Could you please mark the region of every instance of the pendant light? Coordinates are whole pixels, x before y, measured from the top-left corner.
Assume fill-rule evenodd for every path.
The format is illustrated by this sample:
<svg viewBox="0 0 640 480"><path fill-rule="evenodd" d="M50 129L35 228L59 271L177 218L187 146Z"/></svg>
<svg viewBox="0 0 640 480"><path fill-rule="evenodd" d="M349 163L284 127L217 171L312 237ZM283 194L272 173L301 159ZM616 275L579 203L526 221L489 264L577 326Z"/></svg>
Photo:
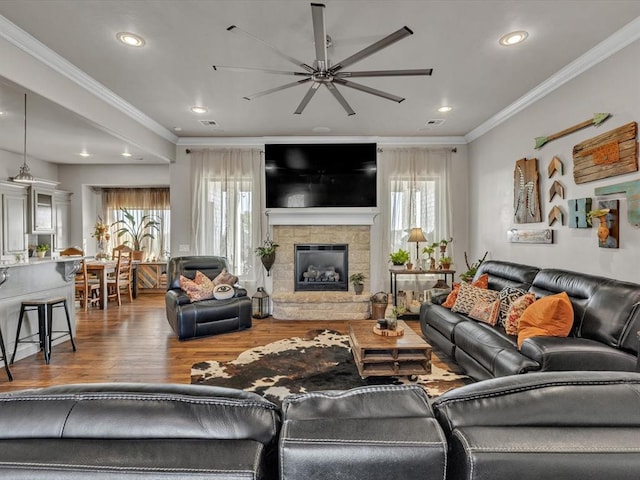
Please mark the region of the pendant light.
<svg viewBox="0 0 640 480"><path fill-rule="evenodd" d="M19 183L34 183L35 180L26 161L27 157L27 95L25 92L24 99L24 134L23 157L23 164L20 168L20 172L17 176L13 177L13 181Z"/></svg>

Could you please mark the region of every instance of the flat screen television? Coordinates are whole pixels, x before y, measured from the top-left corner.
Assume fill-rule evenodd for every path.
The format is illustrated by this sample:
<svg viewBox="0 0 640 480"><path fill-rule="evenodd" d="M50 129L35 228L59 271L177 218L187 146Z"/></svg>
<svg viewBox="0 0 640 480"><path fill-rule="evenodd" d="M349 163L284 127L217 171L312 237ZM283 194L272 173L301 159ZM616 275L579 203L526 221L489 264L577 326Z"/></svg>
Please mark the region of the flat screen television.
<svg viewBox="0 0 640 480"><path fill-rule="evenodd" d="M265 144L265 153L266 208L347 207L377 207L376 181L377 173L377 147L375 143L359 143L357 144Z"/></svg>

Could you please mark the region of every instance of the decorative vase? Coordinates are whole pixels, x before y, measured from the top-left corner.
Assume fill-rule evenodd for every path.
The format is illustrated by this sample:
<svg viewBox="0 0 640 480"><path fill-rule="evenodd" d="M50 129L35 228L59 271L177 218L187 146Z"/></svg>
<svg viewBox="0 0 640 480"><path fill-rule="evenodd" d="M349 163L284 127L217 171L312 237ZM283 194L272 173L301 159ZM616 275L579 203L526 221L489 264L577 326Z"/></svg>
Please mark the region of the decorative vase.
<svg viewBox="0 0 640 480"><path fill-rule="evenodd" d="M607 225L606 219L606 215L601 216L596 217L599 221L599 225L597 230L597 234L600 244L605 244L606 240L609 236L610 230Z"/></svg>
<svg viewBox="0 0 640 480"><path fill-rule="evenodd" d="M362 284L355 284L354 286L354 290L356 295L360 295L362 294L364 289L364 285Z"/></svg>
<svg viewBox="0 0 640 480"><path fill-rule="evenodd" d="M272 267L275 261L276 256L275 251L274 253L260 257L263 265L267 272L267 276L270 276L270 270Z"/></svg>
<svg viewBox="0 0 640 480"><path fill-rule="evenodd" d="M96 237L97 239L97 251L95 257L96 259L101 260L106 260L108 257L108 253L107 255L106 248L105 239L102 237Z"/></svg>

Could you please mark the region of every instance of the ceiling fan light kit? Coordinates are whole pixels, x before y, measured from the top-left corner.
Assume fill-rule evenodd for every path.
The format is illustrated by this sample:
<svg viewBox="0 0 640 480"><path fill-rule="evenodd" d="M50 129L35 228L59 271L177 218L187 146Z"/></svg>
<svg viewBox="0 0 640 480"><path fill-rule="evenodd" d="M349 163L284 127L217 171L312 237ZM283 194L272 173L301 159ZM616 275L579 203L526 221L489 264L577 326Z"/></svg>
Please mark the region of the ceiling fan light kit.
<svg viewBox="0 0 640 480"><path fill-rule="evenodd" d="M326 33L325 12L325 4L311 3L313 31L316 57L312 66L290 56L261 39L233 25L226 29L231 32L242 34L264 45L286 60L305 71L286 71L246 67L238 67L213 65L215 71L222 69L248 72L246 71L305 77L299 80L243 97L245 100L250 100L306 83L312 82L308 90L293 113L301 115L319 88L324 85L331 93L349 116L356 113L338 89L337 85L357 90L399 103L405 98L348 80L352 78L378 77L417 76L431 76L433 71L431 68L419 69L391 70L376 70L353 72L343 71L344 68L354 64L412 34L412 30L405 26L345 59L331 66L328 56L327 48L330 43L330 38Z"/></svg>

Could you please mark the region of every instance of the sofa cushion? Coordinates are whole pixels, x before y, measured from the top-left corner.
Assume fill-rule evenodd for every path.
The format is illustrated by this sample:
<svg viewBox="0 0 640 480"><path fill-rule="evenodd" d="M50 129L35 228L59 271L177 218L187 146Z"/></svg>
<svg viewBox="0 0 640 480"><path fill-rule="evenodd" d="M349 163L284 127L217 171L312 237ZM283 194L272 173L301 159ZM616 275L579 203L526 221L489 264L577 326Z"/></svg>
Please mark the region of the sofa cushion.
<svg viewBox="0 0 640 480"><path fill-rule="evenodd" d="M547 336L566 337L570 333L573 323L574 315L573 308L568 296L564 291L555 295L551 295L540 299L527 308L520 319L518 330L518 346L521 347L525 339L536 336Z"/></svg>
<svg viewBox="0 0 640 480"><path fill-rule="evenodd" d="M495 301L498 297L498 292L482 288L475 287L462 282L459 288L459 292L454 305L451 310L453 312L457 312L467 314L472 310L475 304L481 301L489 303Z"/></svg>
<svg viewBox="0 0 640 480"><path fill-rule="evenodd" d="M469 313L469 317L476 320L486 323L490 325L496 325L499 313L499 308L500 304L499 300L488 302L483 300L479 300L474 306Z"/></svg>
<svg viewBox="0 0 640 480"><path fill-rule="evenodd" d="M535 295L531 294L526 294L516 299L511 305L510 305L504 325L505 331L508 335L517 335L520 319L526 309L535 302Z"/></svg>
<svg viewBox="0 0 640 480"><path fill-rule="evenodd" d="M441 305L446 308L451 308L453 307L458 296L460 284L461 283L453 282L452 286L452 290L449 294L446 299ZM471 283L471 285L479 288L488 289L488 274L483 274Z"/></svg>
<svg viewBox="0 0 640 480"><path fill-rule="evenodd" d="M508 286L518 288L524 290L528 290L540 269L532 266L501 261L490 260L486 260L479 266L476 277L487 273L489 278L488 284L488 288L494 290L499 291Z"/></svg>
<svg viewBox="0 0 640 480"><path fill-rule="evenodd" d="M228 272L226 268L222 268L224 269L213 279L213 284L216 286L224 284L231 285L235 285L238 281L238 277Z"/></svg>
<svg viewBox="0 0 640 480"><path fill-rule="evenodd" d="M513 302L521 297L527 293L527 292L519 288L507 286L500 290L498 297L500 304L498 322L499 325L505 328L508 313L510 307Z"/></svg>
<svg viewBox="0 0 640 480"><path fill-rule="evenodd" d="M197 270L194 279L192 280L184 276L180 275L180 288L185 291L191 301L199 301L209 299L214 297L214 284L206 275Z"/></svg>

